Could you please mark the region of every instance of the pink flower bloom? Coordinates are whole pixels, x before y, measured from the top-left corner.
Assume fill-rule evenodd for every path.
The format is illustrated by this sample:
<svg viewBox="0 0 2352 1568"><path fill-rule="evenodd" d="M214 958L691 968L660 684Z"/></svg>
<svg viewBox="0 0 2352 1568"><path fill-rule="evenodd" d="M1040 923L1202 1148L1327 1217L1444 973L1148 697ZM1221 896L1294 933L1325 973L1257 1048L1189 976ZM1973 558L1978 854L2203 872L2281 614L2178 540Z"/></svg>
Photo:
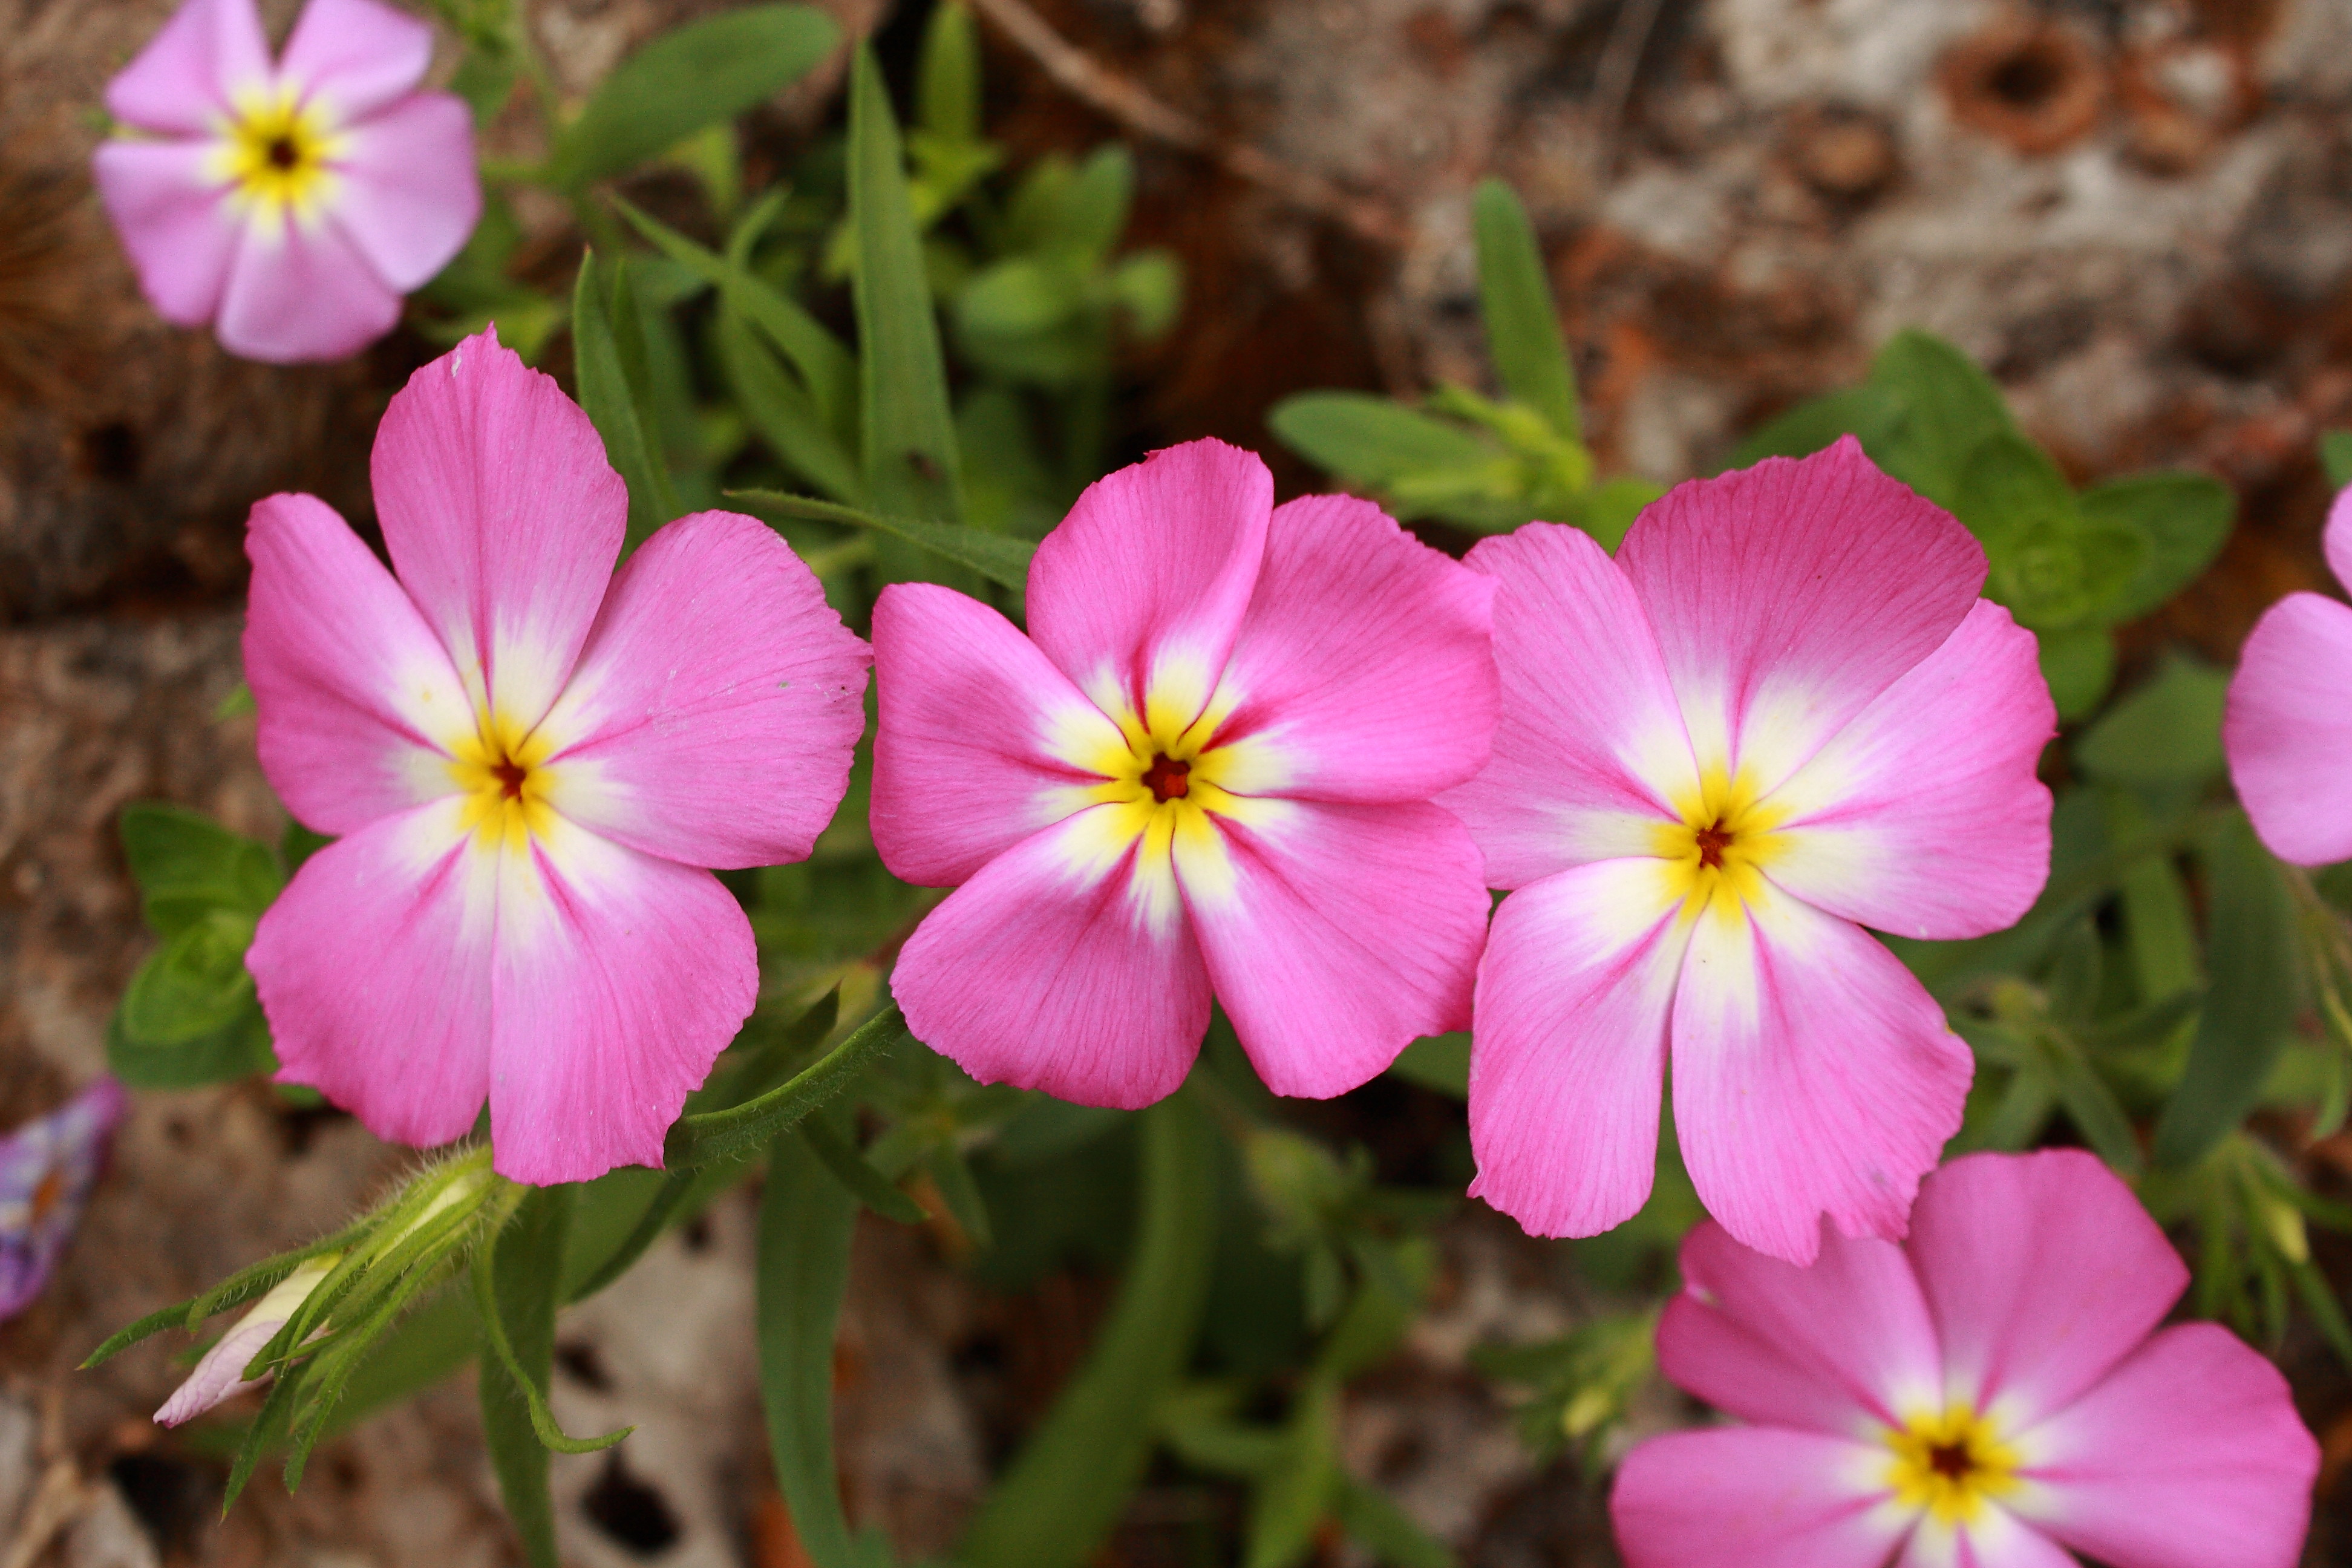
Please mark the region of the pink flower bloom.
<svg viewBox="0 0 2352 1568"><path fill-rule="evenodd" d="M943 587L902 584L885 590L874 617L879 703L872 818L881 858L902 879L958 887L906 943L892 982L913 1033L986 1082L1007 1081L1087 1104L1138 1108L1174 1090L1197 1052L1215 994L1267 1086L1283 1095L1334 1096L1376 1075L1416 1036L1465 1026L1487 906L1475 847L1431 795L1472 775L1486 758L1497 698L1488 637L1493 584L1415 541L1370 502L1327 495L1272 507L1271 475L1254 455L1205 439L1164 451L1093 484L1037 552L1028 575L1028 637L990 608Z"/></svg>
<svg viewBox="0 0 2352 1568"><path fill-rule="evenodd" d="M128 132L104 142L94 156L97 184L152 304L165 319L185 327L213 322L222 345L244 357L278 363L342 358L390 331L404 296L433 277L462 248L481 210L468 110L453 94L415 90L429 64L433 39L427 25L373 0L310 0L275 65L253 0L187 0L163 29L106 89L105 106Z"/></svg>
<svg viewBox="0 0 2352 1568"><path fill-rule="evenodd" d="M664 1131L753 1005L758 976L751 927L733 898L700 867L741 868L804 858L845 790L869 653L826 605L815 577L768 528L732 512L699 512L665 526L614 575L627 500L587 416L490 331L422 368L391 402L376 438L371 477L392 572L317 498L281 494L254 508L247 548L255 566L244 648L265 773L297 819L341 839L310 859L261 921L247 959L283 1064L282 1080L313 1085L386 1139L429 1146L464 1135L488 1097L499 1173L534 1184L587 1179L624 1163L659 1165Z"/></svg>
<svg viewBox="0 0 2352 1568"><path fill-rule="evenodd" d="M2113 1568L2293 1568L2302 1545L2320 1454L2275 1367L2213 1323L2156 1328L2189 1281L2186 1268L2124 1184L2090 1154L2061 1150L2020 1156L1979 1153L1952 1163L1921 1185L1907 1244L1824 1235L1818 1263L1801 1269L1740 1247L1717 1225L1702 1225L1683 1244L1684 1290L1668 1305L1658 1332L1659 1363L1670 1380L1749 1425L1668 1434L1637 1447L1620 1468L1611 1509L1628 1568L1883 1568L1899 1556L1900 1568L2073 1568L2070 1548Z"/></svg>
<svg viewBox="0 0 2352 1568"><path fill-rule="evenodd" d="M2315 866L2352 858L2352 710L2345 697L2352 688L2352 606L2314 593L2298 591L2271 606L2249 636L2229 690L2223 730L2224 745L2236 791L2258 836L2275 855L2294 864ZM2326 558L2338 583L2352 585L2352 489L2346 489L2333 503L2325 535Z"/></svg>
<svg viewBox="0 0 2352 1568"><path fill-rule="evenodd" d="M1649 1195L1669 1041L1676 1130L1699 1196L1743 1243L1799 1263L1812 1257L1824 1210L1848 1233L1900 1237L1916 1184L1958 1124L1973 1061L1923 988L1863 926L1927 939L1976 936L2013 923L2047 878L2051 799L2033 769L2055 721L2031 635L1979 594L1984 552L1956 520L1876 470L1850 438L1825 453L1680 486L1643 513L1612 561L1585 534L1542 523L1478 544L1468 563L1498 579L1494 639L1505 692L1492 765L1445 797L1484 850L1489 882L1516 891L1498 910L1478 979L1469 1108L1479 1194L1538 1235L1593 1235L1631 1217Z"/></svg>
<svg viewBox="0 0 2352 1568"><path fill-rule="evenodd" d="M0 1138L0 1321L27 1307L38 1294L69 1241L102 1163L110 1134L128 1109L122 1087L111 1077L101 1077L59 1109Z"/></svg>

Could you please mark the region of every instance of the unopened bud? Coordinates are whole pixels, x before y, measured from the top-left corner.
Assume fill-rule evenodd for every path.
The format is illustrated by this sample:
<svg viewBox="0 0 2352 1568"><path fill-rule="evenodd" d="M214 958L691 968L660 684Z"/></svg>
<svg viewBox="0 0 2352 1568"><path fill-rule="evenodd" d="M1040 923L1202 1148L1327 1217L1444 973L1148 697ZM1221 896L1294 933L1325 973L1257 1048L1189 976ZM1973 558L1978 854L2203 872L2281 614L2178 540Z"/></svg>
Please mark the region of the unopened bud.
<svg viewBox="0 0 2352 1568"><path fill-rule="evenodd" d="M245 1367L262 1350L340 1261L340 1253L326 1253L307 1260L260 1299L205 1355L192 1373L152 1417L157 1424L173 1427L220 1405L232 1396L245 1381Z"/></svg>

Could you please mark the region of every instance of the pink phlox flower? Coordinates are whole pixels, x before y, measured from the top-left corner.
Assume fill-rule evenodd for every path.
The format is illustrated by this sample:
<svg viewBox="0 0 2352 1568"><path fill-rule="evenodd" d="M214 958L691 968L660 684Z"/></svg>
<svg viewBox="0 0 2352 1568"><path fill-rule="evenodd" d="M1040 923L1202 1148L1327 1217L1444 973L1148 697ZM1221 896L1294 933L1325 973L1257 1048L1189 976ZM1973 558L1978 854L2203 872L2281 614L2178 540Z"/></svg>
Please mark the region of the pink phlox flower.
<svg viewBox="0 0 2352 1568"><path fill-rule="evenodd" d="M453 94L417 90L433 52L429 26L374 0L310 0L274 64L254 0L185 0L170 22L106 89L105 104L123 130L95 153L97 185L150 301L163 318L184 327L212 322L222 345L245 358L282 363L342 358L383 335L397 321L403 297L434 277L463 247L481 211L469 111Z"/></svg>
<svg viewBox="0 0 2352 1568"><path fill-rule="evenodd" d="M37 1296L71 1237L103 1163L110 1134L127 1110L127 1097L117 1080L102 1076L59 1109L0 1137L0 1321L18 1313Z"/></svg>
<svg viewBox="0 0 2352 1568"><path fill-rule="evenodd" d="M340 839L310 859L261 921L247 958L288 1081L313 1085L386 1139L428 1146L464 1135L488 1098L499 1173L534 1184L588 1179L623 1163L659 1165L664 1131L752 1007L759 978L751 931L740 905L703 867L742 868L803 859L842 798L857 735L869 652L825 604L819 582L774 532L740 514L703 511L668 523L613 574L625 531L626 494L585 414L497 342L493 329L423 368L391 402L375 438L371 478L392 572L316 497L279 494L254 508L247 544L254 567L244 651L264 773L299 821Z"/></svg>
<svg viewBox="0 0 2352 1568"><path fill-rule="evenodd" d="M2228 693L2222 735L2233 783L2258 837L2275 855L2291 863L2312 867L2352 858L2352 606L2312 592L2297 592L2269 607L2248 637ZM2324 535L2327 563L2340 584L2352 585L2352 487L2336 496Z"/></svg>
<svg viewBox="0 0 2352 1568"><path fill-rule="evenodd" d="M1417 1036L1465 1026L1487 905L1475 846L1432 795L1471 776L1487 756L1497 694L1488 637L1493 584L1416 541L1369 501L1323 495L1273 507L1271 474L1253 454L1207 439L1168 449L1093 484L1037 552L1027 579L1028 636L988 606L939 585L893 584L875 611L878 716L872 816L876 847L893 873L917 884L957 887L907 942L891 983L914 1033L982 1080L1036 1088L1077 1102L1134 1109L1167 1095L1182 1080L1206 1029L1213 993L1265 1083L1282 1095L1332 1096L1367 1080Z"/></svg>
<svg viewBox="0 0 2352 1568"><path fill-rule="evenodd" d="M1693 1232L1681 1250L1684 1289L1666 1306L1656 1344L1665 1376L1746 1425L1673 1433L1637 1446L1618 1470L1611 1510L1628 1568L2074 1568L2069 1548L2112 1568L2292 1568L2301 1551L2320 1456L2276 1367L2214 1323L2157 1327L2187 1286L2189 1271L2124 1184L2087 1152L1968 1155L1926 1178L1906 1244L1824 1233L1817 1263L1803 1269L1741 1247L1712 1222Z"/></svg>
<svg viewBox="0 0 2352 1568"><path fill-rule="evenodd" d="M1850 437L1824 453L1678 486L1638 519L1613 560L1582 532L1542 523L1476 545L1467 563L1498 580L1494 637L1504 700L1490 767L1441 800L1468 823L1494 886L1515 890L1497 911L1479 976L1468 1104L1479 1195L1539 1235L1592 1236L1635 1215L1650 1192L1668 1054L1681 1152L1706 1207L1745 1244L1800 1263L1811 1257L1823 1211L1847 1233L1900 1237L1916 1184L1958 1125L1973 1060L1920 984L1863 927L1942 940L2006 928L2029 908L2047 878L2051 796L2033 773L2055 719L2032 636L1979 594L1985 554L1957 521L1874 468Z"/></svg>

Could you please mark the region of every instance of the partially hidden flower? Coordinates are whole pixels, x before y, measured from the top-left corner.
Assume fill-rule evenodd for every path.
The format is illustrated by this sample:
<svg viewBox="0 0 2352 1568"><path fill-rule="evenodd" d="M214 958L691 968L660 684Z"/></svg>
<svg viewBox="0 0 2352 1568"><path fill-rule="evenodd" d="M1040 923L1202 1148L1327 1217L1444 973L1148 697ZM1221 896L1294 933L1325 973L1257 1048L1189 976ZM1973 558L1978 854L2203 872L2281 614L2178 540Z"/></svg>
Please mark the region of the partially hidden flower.
<svg viewBox="0 0 2352 1568"><path fill-rule="evenodd" d="M1467 563L1498 580L1494 641L1505 694L1491 766L1443 800L1469 824L1495 887L1516 889L1498 910L1478 980L1468 1108L1480 1196L1539 1235L1595 1235L1634 1215L1650 1193L1668 1057L1681 1152L1706 1209L1743 1243L1799 1263L1811 1258L1824 1211L1847 1233L1900 1237L1916 1184L1959 1123L1973 1060L1924 988L1864 926L1914 938L1970 937L2009 926L2029 908L2047 877L2051 796L2033 773L2055 718L2032 636L1979 594L1985 553L1955 519L1876 470L1850 437L1824 453L1679 486L1642 514L1612 560L1585 534L1542 523L1478 544Z"/></svg>
<svg viewBox="0 0 2352 1568"><path fill-rule="evenodd" d="M593 1177L620 1163L660 1164L663 1132L753 1005L758 976L752 933L740 905L704 867L743 868L803 859L845 791L870 653L825 604L820 584L780 537L749 517L710 510L668 523L613 574L625 531L626 493L586 415L497 341L493 329L423 368L391 401L375 439L371 479L391 571L316 497L279 494L254 508L247 544L254 567L244 651L264 773L298 820L339 840L310 858L261 920L247 958L288 1081L314 1086L384 1138L427 1146L462 1136L488 1099L499 1173L538 1185Z"/></svg>
<svg viewBox="0 0 2352 1568"><path fill-rule="evenodd" d="M1168 449L1093 484L1036 552L1027 581L1028 636L989 607L939 585L893 584L874 616L879 710L872 814L876 847L893 873L917 884L957 887L906 942L891 982L913 1033L984 1081L1007 1081L1087 1104L1138 1108L1174 1090L1198 1051L1214 994L1266 1085L1283 1095L1332 1096L1367 1080L1417 1036L1465 1026L1487 905L1475 846L1432 795L1473 775L1486 757L1497 699L1488 634L1492 584L1415 540L1368 501L1324 495L1273 507L1270 473L1254 455L1208 439Z"/></svg>
<svg viewBox="0 0 2352 1568"><path fill-rule="evenodd" d="M340 1253L328 1252L304 1261L263 1296L222 1338L208 1349L190 1374L154 1414L155 1424L174 1427L225 1403L248 1383L244 1374L251 1360L268 1344L341 1260Z"/></svg>
<svg viewBox="0 0 2352 1568"><path fill-rule="evenodd" d="M117 1080L102 1076L59 1109L0 1137L0 1321L21 1311L37 1296L69 1241L101 1167L111 1132L127 1110L127 1097Z"/></svg>
<svg viewBox="0 0 2352 1568"><path fill-rule="evenodd" d="M2259 837L2279 858L2313 867L2352 858L2352 709L2345 700L2352 686L2352 606L2315 593L2298 591L2269 607L2249 636L2229 689L2222 731L2225 750L2236 792ZM2333 502L2324 537L2326 558L2339 584L2352 585L2352 487Z"/></svg>
<svg viewBox="0 0 2352 1568"><path fill-rule="evenodd" d="M2183 1263L2122 1182L2089 1153L2063 1149L2025 1155L1976 1154L1953 1162L1922 1184L1906 1243L1824 1234L1818 1262L1802 1269L1741 1247L1716 1224L1701 1225L1682 1247L1683 1290L1667 1305L1658 1333L1659 1366L1672 1381L1747 1425L1664 1435L1636 1447L1619 1468L1611 1510L1628 1568L2072 1568L2069 1548L2112 1568L2293 1568L2303 1542L2320 1454L2276 1369L2218 1324L2158 1326L2189 1281Z"/></svg>
<svg viewBox="0 0 2352 1568"><path fill-rule="evenodd" d="M342 358L383 335L397 321L403 297L434 277L463 247L481 211L469 111L452 93L417 90L433 52L429 26L374 0L310 0L274 63L254 0L185 0L177 14L106 89L105 105L121 130L95 153L97 186L152 306L168 321L189 327L212 322L221 344L242 357L280 363Z"/></svg>

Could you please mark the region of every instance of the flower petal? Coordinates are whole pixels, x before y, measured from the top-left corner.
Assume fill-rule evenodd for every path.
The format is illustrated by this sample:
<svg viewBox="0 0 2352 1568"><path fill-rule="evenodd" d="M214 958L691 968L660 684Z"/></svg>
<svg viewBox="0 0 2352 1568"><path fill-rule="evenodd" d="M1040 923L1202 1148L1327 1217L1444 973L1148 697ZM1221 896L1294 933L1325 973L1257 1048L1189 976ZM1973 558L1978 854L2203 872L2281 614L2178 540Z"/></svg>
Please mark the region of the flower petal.
<svg viewBox="0 0 2352 1568"><path fill-rule="evenodd" d="M450 94L417 94L354 125L342 134L334 175L338 187L332 218L385 283L404 295L427 283L463 248L480 215L482 202L475 163L471 113L463 101ZM328 0L313 0L313 10Z"/></svg>
<svg viewBox="0 0 2352 1568"><path fill-rule="evenodd" d="M418 370L392 399L378 431L370 469L381 523L394 569L469 683L484 679L499 715L527 731L545 713L568 677L605 594L626 527L627 493L589 418L548 378L497 342L493 327Z"/></svg>
<svg viewBox="0 0 2352 1568"><path fill-rule="evenodd" d="M2216 1324L2189 1322L2160 1331L2082 1399L2021 1438L2030 1489L2013 1506L2066 1544L2118 1568L2291 1568L2298 1560L2308 1525L2320 1448L2297 1416L2287 1384L2273 1365Z"/></svg>
<svg viewBox="0 0 2352 1568"><path fill-rule="evenodd" d="M348 125L373 114L416 88L432 61L433 34L428 24L373 0L308 0L279 57L278 79L309 103L320 103L337 125Z"/></svg>
<svg viewBox="0 0 2352 1568"><path fill-rule="evenodd" d="M0 1137L0 1321L12 1316L36 1300L73 1237L87 1201L101 1170L111 1133L128 1110L128 1098L119 1081L102 1075L61 1107Z"/></svg>
<svg viewBox="0 0 2352 1568"><path fill-rule="evenodd" d="M2315 594L2294 593L2269 607L2248 637L2228 692L2223 737L2233 784L2260 838L2279 858L2306 867L2352 858L2352 713L2342 696L2352 684L2352 607Z"/></svg>
<svg viewBox="0 0 2352 1568"><path fill-rule="evenodd" d="M1679 485L1640 515L1615 557L1647 613L1701 765L1720 762L1734 776L1746 772L1759 795L1776 786L1898 678L1944 643L1975 604L1988 568L1982 549L1956 519L1876 469L1851 437L1804 459L1769 458L1747 470Z"/></svg>
<svg viewBox="0 0 2352 1568"><path fill-rule="evenodd" d="M1823 1234L1817 1259L1809 1268L1792 1265L1742 1246L1719 1224L1708 1221L1686 1237L1680 1256L1685 1288L1668 1303L1657 1334L1658 1363L1667 1378L1699 1398L1745 1420L1853 1438L1875 1438L1916 1415L1943 1408L1938 1344L1926 1299L1901 1247L1881 1239Z"/></svg>
<svg viewBox="0 0 2352 1568"><path fill-rule="evenodd" d="M1861 929L1774 891L1736 915L1701 914L1676 997L1671 1045L1675 1113L1684 1157L1703 1203L1733 1236L1754 1248L1801 1264L1814 1258L1824 1211L1848 1234L1901 1237L1916 1185L1958 1125L1974 1061L1916 978Z"/></svg>
<svg viewBox="0 0 2352 1568"><path fill-rule="evenodd" d="M345 235L331 221L296 222L278 207L256 208L247 215L221 300L215 332L223 347L242 357L277 364L346 358L388 332L398 321L402 298L383 282Z"/></svg>
<svg viewBox="0 0 2352 1568"><path fill-rule="evenodd" d="M1619 1467L1611 1499L1612 1525L1629 1568L1882 1568L1908 1527L1909 1518L1885 1504L1886 1489L1876 1478L1885 1468L1885 1454L1843 1439L1762 1427L1671 1432L1637 1446Z"/></svg>
<svg viewBox="0 0 2352 1568"><path fill-rule="evenodd" d="M2052 793L2034 777L2040 751L2055 733L2055 710L2039 667L2036 639L1997 605L1980 599L1948 642L1901 677L1770 796L1766 805L1787 813L1767 873L1776 884L1827 912L1904 936L1942 940L1973 937L2009 927L2027 911L2048 879Z"/></svg>
<svg viewBox="0 0 2352 1568"><path fill-rule="evenodd" d="M1623 574L1588 534L1563 526L1533 522L1510 535L1482 541L1467 556L1467 564L1499 580L1494 612L1495 652L1502 680L1502 701L1492 761L1475 780L1444 795L1442 803L1465 819L1485 857L1490 885L1515 889L1572 866L1622 856L1654 854L1656 824L1680 820L1671 802L1697 794L1698 777L1679 710L1645 614Z"/></svg>
<svg viewBox="0 0 2352 1568"><path fill-rule="evenodd" d="M176 1426L226 1402L245 1385L244 1372L253 1357L283 1328L286 1319L247 1316L208 1349L194 1369L154 1414L153 1423L168 1427Z"/></svg>
<svg viewBox="0 0 2352 1568"><path fill-rule="evenodd" d="M109 82L103 98L107 110L116 119L150 132L209 136L236 97L264 86L271 76L268 45L254 0L187 0L129 65Z"/></svg>
<svg viewBox="0 0 2352 1568"><path fill-rule="evenodd" d="M696 866L731 868L786 863L805 858L842 799L864 717L863 698L869 651L824 601L823 586L782 537L751 518L713 510L687 516L658 530L618 573L564 692L540 727L557 747L549 759L548 803L578 825L643 852Z"/></svg>
<svg viewBox="0 0 2352 1568"><path fill-rule="evenodd" d="M1207 745L1243 744L1244 771L1220 779L1232 791L1328 801L1375 802L1423 800L1475 774L1489 755L1498 697L1490 632L1494 584L1413 538L1372 503L1342 495L1297 500L1273 510L1263 566L1213 704L1232 707Z"/></svg>
<svg viewBox="0 0 2352 1568"><path fill-rule="evenodd" d="M339 836L458 788L448 771L450 738L470 733L474 721L463 687L440 644L390 574L335 512L314 496L281 493L254 506L246 547L254 565L243 647L244 665L257 709L257 750L272 787L296 817L317 831Z"/></svg>
<svg viewBox="0 0 2352 1568"><path fill-rule="evenodd" d="M759 968L750 922L731 895L711 875L611 842L556 816L544 832L534 826L531 854L500 851L489 1100L495 1171L513 1180L538 1185L592 1179L625 1163L660 1167L665 1132L754 1007Z"/></svg>
<svg viewBox="0 0 2352 1568"><path fill-rule="evenodd" d="M1931 1515L1921 1518L1895 1568L2081 1568L2064 1549L1997 1503L1984 1505L1965 1523L1942 1521Z"/></svg>
<svg viewBox="0 0 2352 1568"><path fill-rule="evenodd" d="M1200 951L1172 890L1138 888L1138 846L1119 843L1111 830L1120 808L1103 805L1045 828L990 862L929 914L905 944L890 981L912 1034L985 1083L1008 1082L1081 1104L1136 1109L1163 1098L1181 1085L1208 1026L1212 991ZM1145 876L1166 877L1165 866L1143 868Z"/></svg>
<svg viewBox="0 0 2352 1568"><path fill-rule="evenodd" d="M496 932L496 860L472 846L456 797L420 805L361 828L311 855L262 918L247 958L281 1065L278 1080L313 1087L387 1141L425 1147L448 1142L468 1131L489 1089L492 949Z"/></svg>
<svg viewBox="0 0 2352 1568"><path fill-rule="evenodd" d="M1175 835L1175 867L1214 989L1263 1081L1277 1094L1326 1099L1356 1087L1383 1070L1413 1038L1468 1026L1475 970L1489 907L1475 847L1456 818L1428 802L1371 805L1265 800L1234 804L1244 810L1202 833Z"/></svg>
<svg viewBox="0 0 2352 1568"><path fill-rule="evenodd" d="M1181 730L1203 706L1225 665L1264 561L1272 501L1272 476L1256 455L1205 438L1164 450L1089 485L1063 522L1041 542L1029 571L1026 599L1030 636L1055 663L1105 711L1145 714L1145 698L1168 708L1171 732Z"/></svg>
<svg viewBox="0 0 2352 1568"><path fill-rule="evenodd" d="M995 610L951 589L924 583L886 586L875 605L873 628L877 698L871 816L875 847L894 876L921 886L952 886L969 880L985 863L1081 806L1069 798L1074 787L1100 782L1080 765L1087 755L1125 752L1120 732L1028 638Z"/></svg>
<svg viewBox="0 0 2352 1568"><path fill-rule="evenodd" d="M214 151L207 142L114 140L101 143L93 155L93 174L101 199L137 273L142 290L160 316L178 326L194 327L210 322L219 307L242 231L224 197L225 187L212 169Z"/></svg>
<svg viewBox="0 0 2352 1568"><path fill-rule="evenodd" d="M1539 1236L1592 1236L1632 1217L1648 1198L1656 1163L1668 1020L1690 928L1675 917L1677 897L1661 860L1618 858L1561 871L1514 892L1497 910L1478 973L1469 1088L1469 1126L1478 1174L1469 1191Z"/></svg>
<svg viewBox="0 0 2352 1568"><path fill-rule="evenodd" d="M2078 1150L2053 1150L2021 1155L1979 1153L1955 1161L1926 1179L1913 1210L1908 1250L1927 1294L1944 1343L1948 1397L1980 1408L1992 1405L2009 1429L2031 1424L2078 1398L2145 1339L2187 1287L2189 1270L2128 1187L2095 1156Z"/></svg>

